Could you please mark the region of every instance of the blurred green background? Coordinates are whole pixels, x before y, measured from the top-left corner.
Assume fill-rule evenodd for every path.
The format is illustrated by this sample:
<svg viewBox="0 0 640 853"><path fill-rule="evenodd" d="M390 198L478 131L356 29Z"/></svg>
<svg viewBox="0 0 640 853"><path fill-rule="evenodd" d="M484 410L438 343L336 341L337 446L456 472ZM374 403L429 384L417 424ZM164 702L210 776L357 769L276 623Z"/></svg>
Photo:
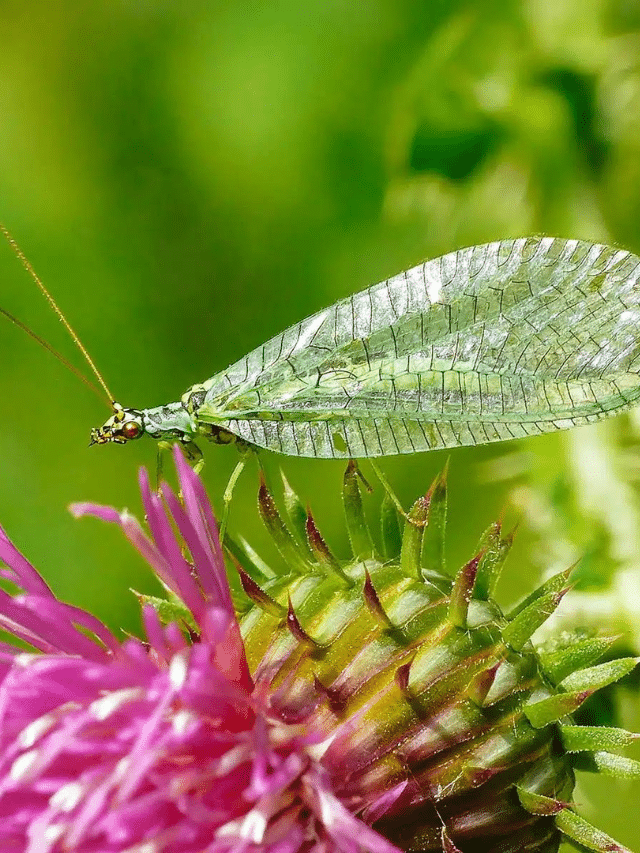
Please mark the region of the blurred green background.
<svg viewBox="0 0 640 853"><path fill-rule="evenodd" d="M640 5L632 0L474 0L396 0L246 3L115 2L99 4L5 0L0 7L0 214L62 306L122 404L144 407L171 401L300 318L397 271L462 246L494 239L540 233L607 241L640 253ZM527 592L538 575L565 567L581 556L576 591L566 598L557 622L576 620L622 635L621 647L640 649L640 417L633 413L602 425L518 443L452 452L449 556L453 564L469 557L481 530L504 510L522 525L501 593L505 601ZM91 521L73 522L65 506L87 498L140 512L135 473L141 464L155 469L156 447L146 440L123 447L87 448L89 430L110 414L76 379L9 323L0 324L0 521L61 596L94 611L112 626L137 630L137 605L127 588L157 592L148 571L115 530ZM343 465L264 456L273 479L281 462L336 551L347 549L337 501ZM78 354L7 246L0 245L0 303L80 365ZM588 778L578 790L585 812L623 842L640 849L640 825L635 815L639 788ZM385 470L406 504L426 489L447 455L435 453L385 461ZM270 555L255 512L255 465L238 485L230 526ZM217 501L237 458L234 448L206 447L205 481ZM640 725L634 683L617 690L597 713L631 727Z"/></svg>

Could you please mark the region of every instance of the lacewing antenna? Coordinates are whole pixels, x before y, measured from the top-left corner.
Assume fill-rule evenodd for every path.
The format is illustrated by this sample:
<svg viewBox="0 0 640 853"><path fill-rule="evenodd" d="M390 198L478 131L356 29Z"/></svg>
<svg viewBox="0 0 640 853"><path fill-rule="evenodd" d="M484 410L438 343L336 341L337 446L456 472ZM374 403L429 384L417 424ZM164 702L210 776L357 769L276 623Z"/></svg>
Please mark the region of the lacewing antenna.
<svg viewBox="0 0 640 853"><path fill-rule="evenodd" d="M102 399L103 395L99 387L94 384L61 354L46 341L39 336L32 330L4 308L0 307L0 313L16 326L23 331L49 352L98 396Z"/></svg>
<svg viewBox="0 0 640 853"><path fill-rule="evenodd" d="M0 230L28 273L65 327L68 333L80 351L108 398L110 404L114 405L114 398L88 352L82 343L79 337L67 319L51 294L39 278L33 267L4 224L0 222ZM0 308L0 312L19 328L25 332L54 356L96 393L101 396L99 389L71 364L56 350L24 324L4 309Z"/></svg>

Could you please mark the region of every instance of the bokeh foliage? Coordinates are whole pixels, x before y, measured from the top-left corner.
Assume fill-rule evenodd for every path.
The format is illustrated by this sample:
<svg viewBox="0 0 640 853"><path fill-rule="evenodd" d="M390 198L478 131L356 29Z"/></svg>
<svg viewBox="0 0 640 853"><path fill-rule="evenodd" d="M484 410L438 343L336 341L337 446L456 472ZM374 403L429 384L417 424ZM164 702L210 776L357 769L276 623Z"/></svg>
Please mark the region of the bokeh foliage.
<svg viewBox="0 0 640 853"><path fill-rule="evenodd" d="M631 0L429 0L230 3L117 2L97 4L5 0L0 9L0 214L83 337L121 403L144 406L177 399L190 384L203 380L296 320L340 298L428 257L487 240L538 233L602 240L640 252L640 11ZM126 586L156 592L142 565L112 530L71 520L64 508L71 500L91 499L139 510L135 471L140 464L155 468L155 447L147 440L130 446L86 449L89 428L102 422L109 411L28 339L6 323L0 331L0 520L63 596L94 610L113 626L136 627L136 606ZM582 555L577 591L567 610L622 634L628 646L640 648L640 549L638 497L640 420L637 414L595 427L518 444L456 451L451 455L450 560L466 559L479 533L508 503L523 518L514 556L529 589L531 575L561 569ZM281 461L296 490L309 499L337 550L344 528L336 508L342 465L264 457L273 479ZM78 356L6 246L0 246L1 303L78 362ZM435 453L387 461L384 467L406 504L427 487L446 455ZM255 471L242 479L234 502L231 525L260 547ZM210 447L204 476L213 496L220 495L236 460L233 449ZM596 819L615 836L639 847L640 829L608 810ZM619 703L633 727L633 690ZM621 805L634 792L617 791ZM596 784L588 796L606 798Z"/></svg>

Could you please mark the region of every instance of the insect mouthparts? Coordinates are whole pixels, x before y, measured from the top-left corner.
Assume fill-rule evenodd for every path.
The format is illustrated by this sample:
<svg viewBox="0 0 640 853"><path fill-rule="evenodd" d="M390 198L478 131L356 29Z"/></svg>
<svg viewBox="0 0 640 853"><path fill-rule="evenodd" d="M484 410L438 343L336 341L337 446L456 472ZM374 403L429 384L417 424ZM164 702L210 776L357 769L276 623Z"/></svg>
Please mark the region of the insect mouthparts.
<svg viewBox="0 0 640 853"><path fill-rule="evenodd" d="M142 411L125 408L118 403L113 401L113 415L100 427L91 430L89 447L95 444L117 443L122 444L140 437L145 433Z"/></svg>

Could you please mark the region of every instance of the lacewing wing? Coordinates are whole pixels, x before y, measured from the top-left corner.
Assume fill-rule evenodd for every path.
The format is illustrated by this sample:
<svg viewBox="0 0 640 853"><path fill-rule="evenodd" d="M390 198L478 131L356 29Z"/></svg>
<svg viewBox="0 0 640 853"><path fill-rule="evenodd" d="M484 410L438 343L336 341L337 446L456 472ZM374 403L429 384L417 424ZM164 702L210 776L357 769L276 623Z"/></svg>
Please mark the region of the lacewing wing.
<svg viewBox="0 0 640 853"><path fill-rule="evenodd" d="M589 423L634 405L640 394L640 314L639 257L617 248L577 240L539 237L500 241L463 249L417 266L339 302L290 327L225 370L186 393L197 423L215 425L254 445L285 454L314 457L363 457L409 453L518 438Z"/></svg>
<svg viewBox="0 0 640 853"><path fill-rule="evenodd" d="M382 456L519 438L593 422L634 405L640 396L640 315L639 258L624 250L583 241L544 237L500 241L463 249L419 265L333 305L296 324L204 383L190 387L180 401L151 409L126 409L113 402L113 414L103 426L92 431L92 443L125 442L145 434L157 439L181 441L194 457L200 454L193 441L201 434L217 442L242 442L286 454L321 458Z"/></svg>

